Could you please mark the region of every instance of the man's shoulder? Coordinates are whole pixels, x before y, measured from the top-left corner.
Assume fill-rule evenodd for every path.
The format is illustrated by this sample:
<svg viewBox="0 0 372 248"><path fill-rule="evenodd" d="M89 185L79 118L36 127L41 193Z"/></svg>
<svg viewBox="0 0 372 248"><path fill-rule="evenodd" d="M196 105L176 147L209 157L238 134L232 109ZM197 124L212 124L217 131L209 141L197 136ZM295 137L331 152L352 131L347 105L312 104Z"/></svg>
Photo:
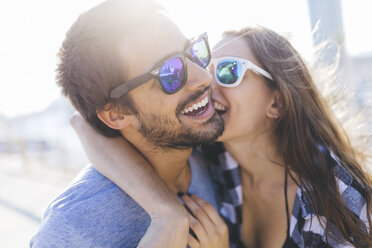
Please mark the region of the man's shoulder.
<svg viewBox="0 0 372 248"><path fill-rule="evenodd" d="M33 239L35 241L46 241L47 236L66 242L66 248L69 242L78 242L79 246L86 242L88 248L93 244L102 247L118 247L124 244L133 244L134 248L146 230L150 222L150 216L130 197L112 182L90 166L83 169L63 193L58 196L49 206L45 213L40 229ZM70 248L75 246L70 243ZM64 247L62 243L59 247Z"/></svg>
<svg viewBox="0 0 372 248"><path fill-rule="evenodd" d="M48 211L57 211L64 214L66 213L77 214L81 209L86 213L93 212L96 214L100 212L106 215L116 209L132 211L138 209L134 207L139 205L116 185L97 171L91 166L85 167L63 192L56 198L52 201L48 208ZM105 207L110 207L109 209L105 209ZM122 213L125 215L126 211ZM142 210L140 207L138 210Z"/></svg>

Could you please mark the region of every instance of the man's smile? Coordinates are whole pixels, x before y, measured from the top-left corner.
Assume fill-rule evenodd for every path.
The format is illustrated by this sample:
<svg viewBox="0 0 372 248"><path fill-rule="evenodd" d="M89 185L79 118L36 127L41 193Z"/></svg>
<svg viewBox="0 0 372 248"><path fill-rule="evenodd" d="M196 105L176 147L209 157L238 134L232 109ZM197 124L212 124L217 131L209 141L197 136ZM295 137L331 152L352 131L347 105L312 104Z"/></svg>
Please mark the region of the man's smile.
<svg viewBox="0 0 372 248"><path fill-rule="evenodd" d="M208 98L208 96L207 95L204 99L199 102L195 103L181 111L181 114L194 115L198 115L206 109L207 108L205 108L209 101Z"/></svg>

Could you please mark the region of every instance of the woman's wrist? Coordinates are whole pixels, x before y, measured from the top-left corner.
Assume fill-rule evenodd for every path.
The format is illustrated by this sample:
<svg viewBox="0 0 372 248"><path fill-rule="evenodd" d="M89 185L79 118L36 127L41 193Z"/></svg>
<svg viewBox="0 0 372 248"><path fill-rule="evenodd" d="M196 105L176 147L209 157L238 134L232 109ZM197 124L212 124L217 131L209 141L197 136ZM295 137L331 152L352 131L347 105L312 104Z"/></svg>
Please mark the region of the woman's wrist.
<svg viewBox="0 0 372 248"><path fill-rule="evenodd" d="M159 223L161 223L169 221L175 222L179 222L179 224L183 224L188 225L188 212L175 196L174 198L170 199L169 200L169 196L166 201L164 201L157 205L149 215L151 216L152 221Z"/></svg>
<svg viewBox="0 0 372 248"><path fill-rule="evenodd" d="M188 238L189 228L189 220L186 209L180 204L178 204L182 206L180 208L173 205L164 204L164 205L159 207L156 212L150 214L151 218L151 222L145 234L138 245L139 248L145 248L149 247L156 248L170 247L177 248L182 248L186 247Z"/></svg>

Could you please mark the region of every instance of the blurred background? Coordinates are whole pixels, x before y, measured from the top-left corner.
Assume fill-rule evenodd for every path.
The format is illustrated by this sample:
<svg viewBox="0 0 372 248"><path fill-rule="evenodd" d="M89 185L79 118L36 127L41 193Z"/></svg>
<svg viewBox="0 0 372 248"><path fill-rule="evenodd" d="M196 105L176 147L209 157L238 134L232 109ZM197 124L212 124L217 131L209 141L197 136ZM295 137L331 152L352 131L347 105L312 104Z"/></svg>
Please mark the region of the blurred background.
<svg viewBox="0 0 372 248"><path fill-rule="evenodd" d="M69 124L69 119L74 110L60 94L60 90L55 83L56 54L68 29L76 19L80 13L101 2L97 0L25 0L9 1L1 0L0 19L0 150L0 239L0 247L27 247L30 237L37 231L43 212L50 201L67 186L69 182L80 169L88 163L78 140ZM368 25L372 23L372 2L363 0L255 0L231 0L227 1L209 0L159 0L188 37L207 31L212 44L217 41L220 33L225 30L238 28L250 25L261 25L272 29L288 37L294 46L308 63L318 68L330 68L337 63L336 78L332 82L320 87L331 101L337 102L342 95L344 102L338 105L338 109L351 108L349 112L335 110L340 120L354 133L368 142L372 133L372 34Z"/></svg>

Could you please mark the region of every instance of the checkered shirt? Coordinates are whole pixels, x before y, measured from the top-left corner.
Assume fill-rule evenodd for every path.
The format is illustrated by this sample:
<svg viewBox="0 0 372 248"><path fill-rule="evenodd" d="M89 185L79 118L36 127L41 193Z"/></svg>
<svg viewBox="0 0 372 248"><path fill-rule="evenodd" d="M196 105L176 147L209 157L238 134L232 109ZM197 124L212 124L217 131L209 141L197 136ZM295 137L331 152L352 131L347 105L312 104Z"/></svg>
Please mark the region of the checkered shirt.
<svg viewBox="0 0 372 248"><path fill-rule="evenodd" d="M224 219L229 229L230 241L231 248L242 248L244 246L240 238L241 234L242 214L242 190L240 181L239 168L238 164L224 148L221 143L217 143L203 148L203 152L206 157L212 164L212 176L216 186L222 203L219 210L220 214ZM328 236L326 241L325 228L325 217L320 216L318 220L317 214L311 204L307 200L304 194L307 194L299 188L297 191L296 197L290 220L290 235L287 239L284 246L285 248L298 247L302 248L329 247L353 247L350 243L346 243L339 232L334 225L330 224L330 232L333 234ZM365 191L359 182L355 179L343 168L334 155L322 147L320 148L327 158L327 162L332 163L335 173L340 192L348 208L354 212L359 218L363 229L369 232L365 197Z"/></svg>

